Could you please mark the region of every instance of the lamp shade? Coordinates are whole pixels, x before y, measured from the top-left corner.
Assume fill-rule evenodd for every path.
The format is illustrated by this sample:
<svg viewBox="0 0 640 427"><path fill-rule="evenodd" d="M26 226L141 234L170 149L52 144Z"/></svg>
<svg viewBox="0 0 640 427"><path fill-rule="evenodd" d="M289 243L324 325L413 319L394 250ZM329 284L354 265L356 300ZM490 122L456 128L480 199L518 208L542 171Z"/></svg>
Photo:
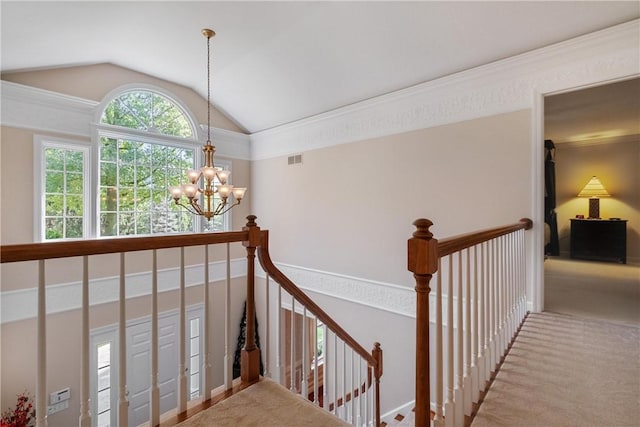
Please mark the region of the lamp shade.
<svg viewBox="0 0 640 427"><path fill-rule="evenodd" d="M585 197L594 198L609 197L611 196L596 176L593 176L580 192L577 197Z"/></svg>

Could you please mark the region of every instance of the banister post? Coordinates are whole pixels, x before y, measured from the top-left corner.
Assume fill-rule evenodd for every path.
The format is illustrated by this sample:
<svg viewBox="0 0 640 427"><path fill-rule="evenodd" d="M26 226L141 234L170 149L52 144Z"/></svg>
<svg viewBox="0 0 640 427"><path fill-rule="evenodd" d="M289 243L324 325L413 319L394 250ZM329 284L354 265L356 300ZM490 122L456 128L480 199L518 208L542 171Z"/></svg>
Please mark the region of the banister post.
<svg viewBox="0 0 640 427"><path fill-rule="evenodd" d="M376 361L376 365L374 369L375 383L375 408L376 426L381 426L380 403L380 386L380 379L383 374L383 353L379 342L375 342L374 347L372 351L372 356Z"/></svg>
<svg viewBox="0 0 640 427"><path fill-rule="evenodd" d="M253 215L246 216L248 221L243 230L249 232L248 240L242 242L247 249L247 288L246 321L246 335L245 344L241 354L241 381L244 383L252 383L259 379L260 370L259 366L260 360L260 352L255 343L255 255L256 249L260 244L261 235L260 230L255 221L257 217Z"/></svg>
<svg viewBox="0 0 640 427"><path fill-rule="evenodd" d="M418 219L412 223L417 229L408 241L408 270L414 273L416 284L415 288L417 296L416 307L416 346L415 411L415 426L424 427L429 425L430 419L429 333L429 295L430 289L429 285L432 275L437 271L438 259L437 241L429 230L433 223L427 219Z"/></svg>

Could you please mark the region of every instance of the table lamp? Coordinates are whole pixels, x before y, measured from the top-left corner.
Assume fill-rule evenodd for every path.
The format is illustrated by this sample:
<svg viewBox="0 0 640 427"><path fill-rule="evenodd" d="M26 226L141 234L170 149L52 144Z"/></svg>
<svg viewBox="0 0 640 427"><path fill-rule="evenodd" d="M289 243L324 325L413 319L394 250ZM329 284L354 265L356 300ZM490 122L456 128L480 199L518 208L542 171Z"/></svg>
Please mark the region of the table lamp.
<svg viewBox="0 0 640 427"><path fill-rule="evenodd" d="M596 219L600 218L599 211L599 198L604 197L609 197L611 196L596 176L593 176L578 195L578 197L589 197L589 218Z"/></svg>

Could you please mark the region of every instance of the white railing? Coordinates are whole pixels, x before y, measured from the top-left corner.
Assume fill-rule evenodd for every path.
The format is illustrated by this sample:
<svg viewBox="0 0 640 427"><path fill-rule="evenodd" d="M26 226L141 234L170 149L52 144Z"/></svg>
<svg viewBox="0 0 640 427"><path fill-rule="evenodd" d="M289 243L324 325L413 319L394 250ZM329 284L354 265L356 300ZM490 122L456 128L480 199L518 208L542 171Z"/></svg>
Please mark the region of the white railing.
<svg viewBox="0 0 640 427"><path fill-rule="evenodd" d="M433 412L433 426L464 426L477 404L491 377L500 363L526 314L525 244L524 231L532 227L530 220L522 220L516 224L450 238L441 241L435 240L428 229L432 224L427 220L417 220L414 224L418 229L409 241L409 268L416 278L417 306L416 385L416 426L428 426ZM435 345L430 349L430 299L435 308ZM431 384L429 370L430 360L435 360L435 383ZM435 281L435 296L431 298L430 287ZM431 389L435 390L435 401L431 400Z"/></svg>
<svg viewBox="0 0 640 427"><path fill-rule="evenodd" d="M47 354L47 292L51 289L47 274L54 269L56 275L60 275L53 258L82 258L81 271L65 271L68 277L81 277L81 356L78 378L66 380L78 394L72 393L72 406L79 407L78 425L88 427L95 423L97 415L91 412L91 352L90 348L91 316L90 295L98 289L93 280L104 280L105 275L119 278L114 318L117 323L117 372L111 373L118 383L116 404L112 406L119 427L126 427L133 423L128 417L129 409L127 351L127 287L139 274L127 274L125 262L135 258L137 269L143 268L149 276L150 287L149 310L151 327L149 357L149 408L147 425L157 426L162 421L184 419L189 408L198 403L207 404L218 393L226 396L228 391L244 388L259 380L260 349L256 346L254 330L255 312L255 253L257 248L264 267L281 286L274 295L278 298L276 328L267 323L267 333L272 330L280 342L272 352L268 344L264 352L268 365L273 352L280 366L284 366L285 356L281 351L287 340L281 333L283 307L291 306L291 330L295 331L297 307L301 307L302 323L325 324L322 346L324 358L312 357L319 342L316 329L312 332L302 327L302 338L294 334L290 337L292 353L290 366L291 390L311 398L317 405L333 411L359 425L379 424L378 386L382 368L381 351L378 345L370 355L313 302L271 264L268 252L268 232L257 227L254 216L248 216L249 221L242 231L232 232L90 240L1 246L0 262L15 264L11 274L17 281L32 268L31 261L38 261L37 300L37 353L35 405L37 427L47 425L48 401L48 368L60 366L58 361L49 360ZM159 382L161 286L158 275L176 255L179 248L176 304L178 312L178 354L175 368L176 400L171 409L161 402L161 386ZM190 278L203 288L203 349L199 367L203 373L199 391L200 397L190 402L189 371L191 365L187 359L187 298L186 272L202 268L203 280ZM232 377L234 356L231 311L232 292L230 243L241 243L247 251L246 300L247 329L242 358L241 379L234 381ZM224 357L218 363L212 360L213 347L212 326L214 309L212 305L209 246L226 243L226 276L224 304ZM90 269L90 259L105 254L120 254L109 267L98 259L99 268ZM131 255L141 250L151 255L151 267L140 266L140 257ZM212 365L222 369L220 386L214 389ZM356 410L356 401L364 408L363 398L365 394L370 400L367 412ZM327 378L331 375L341 378L340 388ZM201 247L189 251L189 267L185 255L185 247ZM301 361L299 376L293 375L297 360ZM296 342L302 339L302 352L298 354ZM339 346L343 356L334 356ZM286 369L276 372L282 378Z"/></svg>

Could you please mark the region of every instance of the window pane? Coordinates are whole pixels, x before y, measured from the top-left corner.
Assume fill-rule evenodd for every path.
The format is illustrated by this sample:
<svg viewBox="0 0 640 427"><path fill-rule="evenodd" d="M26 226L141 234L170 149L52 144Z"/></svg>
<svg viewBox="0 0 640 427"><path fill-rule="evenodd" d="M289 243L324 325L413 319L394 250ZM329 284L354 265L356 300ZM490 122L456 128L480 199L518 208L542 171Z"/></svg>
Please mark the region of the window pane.
<svg viewBox="0 0 640 427"><path fill-rule="evenodd" d="M63 216L64 212L64 195L51 195L49 194L45 196L45 216Z"/></svg>
<svg viewBox="0 0 640 427"><path fill-rule="evenodd" d="M101 211L117 211L117 199L118 195L116 187L101 187L100 192L100 207Z"/></svg>
<svg viewBox="0 0 640 427"><path fill-rule="evenodd" d="M131 164L121 163L119 168L120 172L119 177L119 186L123 186L132 187L136 185L135 167Z"/></svg>
<svg viewBox="0 0 640 427"><path fill-rule="evenodd" d="M66 218L66 238L83 238L83 217L77 218Z"/></svg>
<svg viewBox="0 0 640 427"><path fill-rule="evenodd" d="M53 172L47 171L45 177L46 182L45 189L46 193L64 193L64 172Z"/></svg>
<svg viewBox="0 0 640 427"><path fill-rule="evenodd" d="M100 427L110 427L111 410L106 411L98 414L97 421L97 426Z"/></svg>
<svg viewBox="0 0 640 427"><path fill-rule="evenodd" d="M106 343L102 344L97 347L98 368L102 368L106 366L110 365L111 353L111 341Z"/></svg>
<svg viewBox="0 0 640 427"><path fill-rule="evenodd" d="M102 213L100 216L100 228L102 236L117 236L117 215L114 213Z"/></svg>
<svg viewBox="0 0 640 427"><path fill-rule="evenodd" d="M63 218L45 218L45 239L59 239L64 237L64 231L63 226L64 222Z"/></svg>
<svg viewBox="0 0 640 427"><path fill-rule="evenodd" d="M190 337L192 338L199 337L200 333L199 330L199 326L200 324L199 319L191 319L190 322Z"/></svg>
<svg viewBox="0 0 640 427"><path fill-rule="evenodd" d="M83 172L83 162L84 156L81 151L67 150L66 153L66 168L67 172Z"/></svg>
<svg viewBox="0 0 640 427"><path fill-rule="evenodd" d="M135 235L135 213L131 212L132 213L121 213L119 216L119 235Z"/></svg>
<svg viewBox="0 0 640 427"><path fill-rule="evenodd" d="M98 413L105 411L110 409L110 388L106 388L108 389L98 391L98 406L97 404L98 409Z"/></svg>
<svg viewBox="0 0 640 427"><path fill-rule="evenodd" d="M75 173L67 172L66 181L66 192L70 194L83 194L83 173Z"/></svg>
<svg viewBox="0 0 640 427"><path fill-rule="evenodd" d="M45 169L50 170L56 170L60 171L64 170L64 150L57 148L45 148Z"/></svg>
<svg viewBox="0 0 640 427"><path fill-rule="evenodd" d="M119 141L118 148L118 157L120 162L125 164L129 164L134 162L136 149L136 143L129 141Z"/></svg>
<svg viewBox="0 0 640 427"><path fill-rule="evenodd" d="M106 162L101 162L100 167L100 186L117 186L117 168L116 163Z"/></svg>
<svg viewBox="0 0 640 427"><path fill-rule="evenodd" d="M195 374L190 376L190 387L191 397L192 399L199 396L199 374Z"/></svg>
<svg viewBox="0 0 640 427"><path fill-rule="evenodd" d="M151 214L148 212L136 212L136 234L151 234Z"/></svg>
<svg viewBox="0 0 640 427"><path fill-rule="evenodd" d="M133 188L121 188L119 194L119 203L120 201L119 210L122 211L135 211L135 199L134 201L135 194Z"/></svg>
<svg viewBox="0 0 640 427"><path fill-rule="evenodd" d="M117 159L117 142L115 139L102 137L101 139L100 156L100 161L108 161L115 162Z"/></svg>
<svg viewBox="0 0 640 427"><path fill-rule="evenodd" d="M200 369L199 370L200 364L200 359L198 355L197 355L190 358L190 370L191 374L195 374L199 373Z"/></svg>
<svg viewBox="0 0 640 427"><path fill-rule="evenodd" d="M83 197L80 195L76 196L66 196L66 215L71 216L83 216Z"/></svg>
<svg viewBox="0 0 640 427"><path fill-rule="evenodd" d="M196 338L192 338L190 341L190 353L193 357L194 356L199 354L199 339L197 336Z"/></svg>
<svg viewBox="0 0 640 427"><path fill-rule="evenodd" d="M108 366L98 369L98 390L101 391L110 387L110 366Z"/></svg>

